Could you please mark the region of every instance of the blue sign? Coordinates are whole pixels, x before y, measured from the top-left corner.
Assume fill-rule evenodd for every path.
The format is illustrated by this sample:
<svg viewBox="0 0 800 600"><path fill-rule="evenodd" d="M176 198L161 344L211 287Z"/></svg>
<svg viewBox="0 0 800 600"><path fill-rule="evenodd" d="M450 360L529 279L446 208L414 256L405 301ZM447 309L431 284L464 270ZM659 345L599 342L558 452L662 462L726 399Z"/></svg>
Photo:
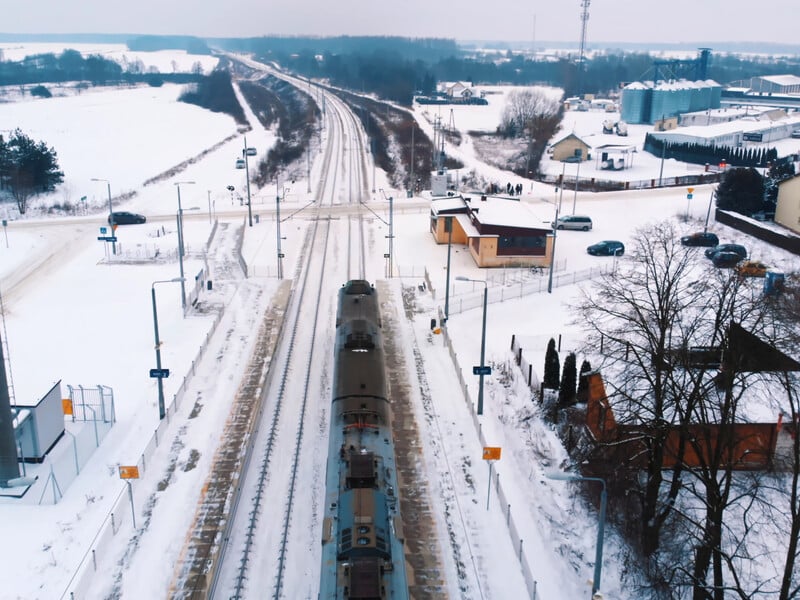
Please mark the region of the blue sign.
<svg viewBox="0 0 800 600"><path fill-rule="evenodd" d="M693 194L689 193L687 195L687 199L690 200L693 198Z"/></svg>
<svg viewBox="0 0 800 600"><path fill-rule="evenodd" d="M150 369L149 373L151 378L168 378L170 373L169 369Z"/></svg>
<svg viewBox="0 0 800 600"><path fill-rule="evenodd" d="M473 366L473 374L476 375L491 375L491 367L487 366Z"/></svg>

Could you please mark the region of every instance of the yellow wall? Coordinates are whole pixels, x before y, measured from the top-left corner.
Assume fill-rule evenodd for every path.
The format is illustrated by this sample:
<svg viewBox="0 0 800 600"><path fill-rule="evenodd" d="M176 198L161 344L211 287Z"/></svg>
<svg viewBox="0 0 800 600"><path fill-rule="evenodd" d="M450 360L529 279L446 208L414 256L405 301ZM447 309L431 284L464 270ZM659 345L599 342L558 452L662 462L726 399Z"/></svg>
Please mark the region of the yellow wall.
<svg viewBox="0 0 800 600"><path fill-rule="evenodd" d="M795 177L780 184L774 221L795 232L800 233L800 177Z"/></svg>
<svg viewBox="0 0 800 600"><path fill-rule="evenodd" d="M568 138L553 146L552 160L559 161L565 160L574 156L576 149L581 149L582 153L581 157L583 161L588 160L589 148L586 144L575 138Z"/></svg>

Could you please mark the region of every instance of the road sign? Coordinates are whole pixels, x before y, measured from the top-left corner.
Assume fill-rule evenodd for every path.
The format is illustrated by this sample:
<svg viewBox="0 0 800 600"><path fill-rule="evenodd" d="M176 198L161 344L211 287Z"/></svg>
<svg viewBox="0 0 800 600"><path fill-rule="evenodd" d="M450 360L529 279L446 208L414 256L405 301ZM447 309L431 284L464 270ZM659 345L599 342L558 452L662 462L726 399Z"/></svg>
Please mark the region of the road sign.
<svg viewBox="0 0 800 600"><path fill-rule="evenodd" d="M73 408L73 401L69 398L63 398L62 401L62 411L64 415L74 415Z"/></svg>
<svg viewBox="0 0 800 600"><path fill-rule="evenodd" d="M139 473L138 466L123 466L121 465L118 467L119 471L119 475L121 479L139 479Z"/></svg>
<svg viewBox="0 0 800 600"><path fill-rule="evenodd" d="M687 199L689 199L689 200L693 198L693 194L692 193L688 193L687 195Z"/></svg>
<svg viewBox="0 0 800 600"><path fill-rule="evenodd" d="M491 375L491 367L487 366L473 366L473 374L476 375Z"/></svg>
<svg viewBox="0 0 800 600"><path fill-rule="evenodd" d="M278 258L284 258L286 254L280 253L278 254Z"/></svg>
<svg viewBox="0 0 800 600"><path fill-rule="evenodd" d="M483 460L499 460L501 457L501 447L483 447Z"/></svg>
<svg viewBox="0 0 800 600"><path fill-rule="evenodd" d="M385 253L384 256L384 258L388 259L388 257L389 259L391 255L387 253Z"/></svg>
<svg viewBox="0 0 800 600"><path fill-rule="evenodd" d="M103 226L99 228L101 236L102 235L106 235L107 233L107 227Z"/></svg>
<svg viewBox="0 0 800 600"><path fill-rule="evenodd" d="M117 242L117 238L114 236L101 236L97 237L98 241L102 241L114 243Z"/></svg>
<svg viewBox="0 0 800 600"><path fill-rule="evenodd" d="M691 194L693 193L694 189L693 187L688 187L687 190L688 193Z"/></svg>
<svg viewBox="0 0 800 600"><path fill-rule="evenodd" d="M168 378L170 373L169 369L150 369L150 378Z"/></svg>

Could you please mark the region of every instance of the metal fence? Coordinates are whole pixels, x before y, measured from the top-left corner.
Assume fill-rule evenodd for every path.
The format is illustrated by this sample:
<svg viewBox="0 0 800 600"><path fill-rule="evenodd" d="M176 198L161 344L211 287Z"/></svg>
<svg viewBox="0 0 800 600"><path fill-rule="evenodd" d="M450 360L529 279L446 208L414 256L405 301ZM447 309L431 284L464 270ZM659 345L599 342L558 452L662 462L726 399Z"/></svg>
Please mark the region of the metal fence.
<svg viewBox="0 0 800 600"><path fill-rule="evenodd" d="M110 551L114 538L128 518L133 517L135 508L132 504L127 490L135 491L140 479L126 480L130 488L120 482L119 490L114 497L110 511L101 524L88 549L80 559L71 578L61 595L62 599L78 600L91 597L93 577L98 567L96 558L98 554L102 555ZM180 407L187 389L196 372L197 367L205 355L210 341L225 313L224 305L215 318L192 363L173 397L166 407L165 416L160 422L136 462L141 474L145 474L161 442L165 440L173 417Z"/></svg>
<svg viewBox="0 0 800 600"><path fill-rule="evenodd" d="M537 584L529 565L529 559L523 546L523 539L520 535L511 511L511 506L508 502L505 492L500 482L500 473L495 473L493 484L501 505L505 506L506 522L510 538L520 565L527 588L527 597L533 600L537 600ZM469 411L482 448L488 445L474 409L475 403L471 396L462 371L458 363L457 356L447 332L446 325L442 329L442 334L455 370L466 406ZM439 316L440 322L444 315L440 310Z"/></svg>
<svg viewBox="0 0 800 600"><path fill-rule="evenodd" d="M491 304L524 297L529 295L546 292L548 288L548 277L537 277L528 281L521 280L512 285L489 287L486 301ZM613 270L614 265L604 265L584 270L554 274L552 284L554 288L566 285L570 285L598 277ZM467 295L451 295L449 301L449 316L463 312L467 310L482 307L483 303L483 288L481 284L473 283L471 292Z"/></svg>

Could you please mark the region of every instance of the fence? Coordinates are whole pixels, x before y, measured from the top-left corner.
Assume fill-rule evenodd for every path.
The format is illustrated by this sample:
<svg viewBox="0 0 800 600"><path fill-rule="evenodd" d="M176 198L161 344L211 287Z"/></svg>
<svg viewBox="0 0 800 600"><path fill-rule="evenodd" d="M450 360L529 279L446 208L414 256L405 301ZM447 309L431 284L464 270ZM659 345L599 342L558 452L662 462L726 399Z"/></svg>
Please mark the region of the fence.
<svg viewBox="0 0 800 600"><path fill-rule="evenodd" d="M113 540L128 517L132 516L134 508L129 501L127 485L121 485L119 491L114 498L110 511L101 524L90 546L79 562L72 577L61 595L62 599L78 600L89 596L94 573L98 568L96 558L98 553L103 554L109 551ZM160 421L137 461L140 474L146 473L149 464L160 443L165 439L173 416L180 407L188 386L196 372L196 368L205 355L210 341L225 313L224 305L215 318L186 375L166 408L164 419ZM135 491L140 480L135 479L126 481ZM239 255L242 248L238 248Z"/></svg>
<svg viewBox="0 0 800 600"><path fill-rule="evenodd" d="M510 286L488 287L487 302L492 303L502 302L538 293L546 292L548 288L548 277L537 277L530 281L522 281ZM552 283L552 287L568 285L595 278L605 273L613 271L615 265L605 265L580 271L566 273L554 274ZM460 296L450 296L449 303L449 316L460 313L466 310L482 307L483 301L483 293ZM483 288L480 284L473 283L473 291Z"/></svg>
<svg viewBox="0 0 800 600"><path fill-rule="evenodd" d="M500 474L495 472L494 487L500 502L506 507L506 522L510 538L513 546L516 550L515 554L518 558L526 585L528 596L531 600L537 600L537 585L529 566L528 558L523 547L523 542L511 511L511 506L500 483ZM470 413L482 447L488 446L474 409L474 402L470 395L469 389L465 381L463 373L458 363L457 355L453 347L445 326L441 331L456 373L465 403ZM444 315L440 310L439 317L440 323Z"/></svg>
<svg viewBox="0 0 800 600"><path fill-rule="evenodd" d="M796 255L800 255L800 236L792 233L779 231L766 227L762 226L743 216L733 212L717 209L715 211L715 220L750 235L786 250Z"/></svg>
<svg viewBox="0 0 800 600"><path fill-rule="evenodd" d="M665 187L678 187L716 183L721 180L721 173L704 172L699 174L626 181L608 180L593 178L578 178L578 190L595 192L646 189ZM539 180L545 183L558 185L562 176L558 175L545 175ZM565 174L564 185L566 190L572 190L575 186L575 178Z"/></svg>
<svg viewBox="0 0 800 600"><path fill-rule="evenodd" d="M73 414L67 418L64 430L64 438L50 450L41 464L28 467L20 444L17 449L21 457L23 476L36 475L37 479L27 492L23 501L41 504L55 504L59 502L65 489L77 478L83 467L91 458L115 423L115 413L113 393L110 387L102 386L88 388L81 386L75 387L68 385L69 395L73 408Z"/></svg>

